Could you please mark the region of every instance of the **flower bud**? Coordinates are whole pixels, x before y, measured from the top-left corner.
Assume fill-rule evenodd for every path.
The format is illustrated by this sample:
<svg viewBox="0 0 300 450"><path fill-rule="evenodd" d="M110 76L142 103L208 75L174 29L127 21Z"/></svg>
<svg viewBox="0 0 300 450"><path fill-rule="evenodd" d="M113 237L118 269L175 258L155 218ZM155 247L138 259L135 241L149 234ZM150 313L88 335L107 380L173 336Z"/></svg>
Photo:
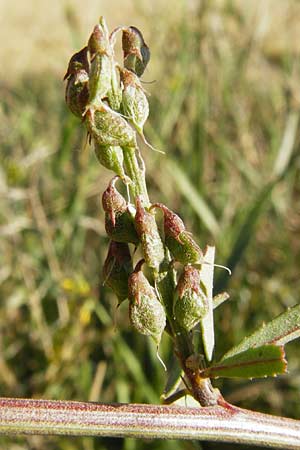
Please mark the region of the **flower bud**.
<svg viewBox="0 0 300 450"><path fill-rule="evenodd" d="M148 101L141 84L138 78L134 73L129 70L124 69L120 72L121 76L121 80L123 84L122 100L122 104L124 115L128 117L132 122L137 131L143 136L143 127L148 117L149 113L149 106Z"/></svg>
<svg viewBox="0 0 300 450"><path fill-rule="evenodd" d="M128 209L126 201L123 196L119 193L115 187L115 183L118 177L113 178L108 187L103 194L102 199L102 203L105 213L105 228L108 235L111 239L117 242L132 243L138 246L139 240L134 224L134 219Z"/></svg>
<svg viewBox="0 0 300 450"><path fill-rule="evenodd" d="M111 241L109 247L108 253L103 267L103 272L104 284L106 284L113 290L116 295L118 299L119 304L123 301L128 298L128 279L133 270L132 261L128 245L124 243L120 243Z"/></svg>
<svg viewBox="0 0 300 450"><path fill-rule="evenodd" d="M103 146L95 142L95 148L94 146L96 156L101 165L110 170L114 171L124 182L129 178L124 174L123 164L123 152L120 146Z"/></svg>
<svg viewBox="0 0 300 450"><path fill-rule="evenodd" d="M179 324L189 332L205 316L208 311L208 302L206 294L201 287L200 270L193 267L193 266L188 265L184 267L182 275L180 276L176 290L174 302L174 315Z"/></svg>
<svg viewBox="0 0 300 450"><path fill-rule="evenodd" d="M134 131L125 119L118 113L114 111L106 105L102 103L93 114L92 110L88 110L85 117L88 130L91 135L98 144L107 146L136 147L136 135Z"/></svg>
<svg viewBox="0 0 300 450"><path fill-rule="evenodd" d="M150 268L152 268L158 272L160 265L164 258L164 249L163 245L157 226L155 219L152 213L148 212L142 205L139 197L136 198L136 204L135 227L140 240L143 254L145 261Z"/></svg>
<svg viewBox="0 0 300 450"><path fill-rule="evenodd" d="M201 264L203 260L203 252L193 238L191 234L185 229L185 225L178 215L175 214L164 205L160 203L156 203L151 206L151 208L159 208L163 211L164 217L164 223L165 243L174 259L185 265L197 263Z"/></svg>
<svg viewBox="0 0 300 450"><path fill-rule="evenodd" d="M130 276L128 281L129 297L130 304L129 311L130 322L136 330L142 334L151 336L158 346L162 334L166 325L166 315L164 309L157 296L154 289L150 284L144 275L141 270L142 260L137 265L134 271Z"/></svg>
<svg viewBox="0 0 300 450"><path fill-rule="evenodd" d="M142 34L136 27L130 26L130 27L123 29L122 40L122 46L124 54L124 67L129 70L133 71L139 77L142 75L150 59L150 51L148 47L145 42Z"/></svg>

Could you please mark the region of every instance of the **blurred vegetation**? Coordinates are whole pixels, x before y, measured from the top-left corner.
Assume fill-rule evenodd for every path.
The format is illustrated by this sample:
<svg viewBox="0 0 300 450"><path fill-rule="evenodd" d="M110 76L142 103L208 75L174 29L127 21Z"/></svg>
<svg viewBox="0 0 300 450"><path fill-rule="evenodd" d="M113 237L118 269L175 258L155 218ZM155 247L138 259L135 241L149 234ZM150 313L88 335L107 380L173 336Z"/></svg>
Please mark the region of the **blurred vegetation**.
<svg viewBox="0 0 300 450"><path fill-rule="evenodd" d="M300 71L299 56L293 45L277 46L263 45L259 33L259 16L249 22L235 2L206 1L184 8L177 20L163 21L156 10L148 20L156 25L144 31L151 49L156 82L145 86L150 93L151 115L145 131L150 141L168 154L164 157L142 147L148 170L148 184L152 200L162 202L180 214L201 245L216 243L217 261L234 269L232 277L216 269L215 293L226 287L232 298L216 312L216 354L220 355L260 325L299 301L300 225L300 168L299 145ZM101 284L101 270L107 247L100 196L112 175L98 165L95 157L88 147L83 129L66 109L61 79L48 73L33 77L29 72L12 85L1 79L0 131L1 153L0 180L0 330L0 396L87 400L106 402L158 402L165 383L165 374L156 357L154 345L148 339L137 335L129 328L126 305L117 310L115 297ZM285 377L255 381L224 381L216 383L226 398L239 406L300 419L300 358L298 341L287 346L289 373ZM74 450L122 449L127 450L171 448L197 449L230 448L217 444L165 441L147 442L131 440L50 438L31 437L0 440L2 447L17 450L27 448ZM167 364L171 363L172 345L166 337L161 344L160 353Z"/></svg>

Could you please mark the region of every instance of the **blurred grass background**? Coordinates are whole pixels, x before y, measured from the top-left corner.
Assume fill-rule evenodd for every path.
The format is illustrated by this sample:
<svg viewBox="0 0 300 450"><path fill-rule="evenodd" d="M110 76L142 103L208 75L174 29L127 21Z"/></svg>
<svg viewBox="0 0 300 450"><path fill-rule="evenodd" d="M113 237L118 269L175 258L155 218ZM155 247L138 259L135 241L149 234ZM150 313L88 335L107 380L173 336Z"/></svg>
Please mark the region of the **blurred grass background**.
<svg viewBox="0 0 300 450"><path fill-rule="evenodd" d="M136 25L142 30L152 52L152 59L142 79L156 82L145 86L150 93L151 113L145 132L150 141L167 153L166 158L142 147L146 161L151 200L162 202L179 213L202 247L207 243L216 243L217 261L234 269L232 277L221 271L216 271L215 292L227 288L232 298L216 312L216 355L220 355L261 324L299 302L300 278L300 159L299 155L300 61L300 3L295 0L235 1L231 0L149 2L143 1L87 0L83 6L79 0L59 1L32 0L25 2L2 0L0 4L1 23L0 130L1 153L0 160L0 396L87 400L109 402L158 402L165 383L165 374L148 339L130 331L125 304L116 312L116 302L110 291L101 285L101 270L107 246L99 197L112 175L98 165L92 151L82 151L85 141L84 130L68 111L64 103L63 76L70 56L84 45L100 14L105 15L110 29L120 24ZM289 374L280 378L254 381L217 381L225 397L239 406L300 419L300 350L297 341L287 346ZM4 449L26 449L98 450L111 449L184 449L243 448L247 447L169 441L155 442L131 440L51 438L33 437L9 439L1 437L0 442ZM160 352L168 364L172 354L171 342L165 337Z"/></svg>

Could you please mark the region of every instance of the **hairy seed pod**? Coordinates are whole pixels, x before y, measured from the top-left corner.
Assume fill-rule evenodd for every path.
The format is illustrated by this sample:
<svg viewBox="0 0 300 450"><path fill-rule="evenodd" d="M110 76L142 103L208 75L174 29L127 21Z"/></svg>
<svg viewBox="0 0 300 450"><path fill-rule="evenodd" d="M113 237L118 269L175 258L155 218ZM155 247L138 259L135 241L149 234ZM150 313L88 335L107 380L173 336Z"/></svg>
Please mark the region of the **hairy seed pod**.
<svg viewBox="0 0 300 450"><path fill-rule="evenodd" d="M188 265L184 267L182 275L180 276L176 290L174 302L174 315L179 324L188 331L195 327L208 312L208 300L205 291L201 288L200 270Z"/></svg>
<svg viewBox="0 0 300 450"><path fill-rule="evenodd" d="M128 117L132 122L137 131L143 136L143 127L149 115L149 106L147 98L139 80L137 76L132 72L128 70L124 69L120 72L121 76L121 80L123 84L122 100L122 104L124 115Z"/></svg>
<svg viewBox="0 0 300 450"><path fill-rule="evenodd" d="M193 238L191 234L185 229L185 225L178 215L174 213L164 205L160 203L156 203L151 206L151 208L159 208L163 211L164 217L164 223L165 243L173 257L177 261L185 265L199 263L200 265L203 260L203 252Z"/></svg>
<svg viewBox="0 0 300 450"><path fill-rule="evenodd" d="M155 219L152 213L148 212L142 205L141 200L137 196L136 204L135 227L140 240L143 254L145 261L149 267L157 271L158 272L160 265L164 258L164 249L163 245L157 226Z"/></svg>
<svg viewBox="0 0 300 450"><path fill-rule="evenodd" d="M124 243L118 243L111 240L109 247L107 257L104 263L103 270L103 274L104 284L108 285L112 289L116 295L118 299L119 304L123 301L128 298L128 279L133 270L132 261L128 245Z"/></svg>
<svg viewBox="0 0 300 450"><path fill-rule="evenodd" d="M150 51L144 40L143 36L139 29L133 26L123 29L122 40L122 46L124 54L124 67L129 70L133 71L139 77L142 75L150 59Z"/></svg>
<svg viewBox="0 0 300 450"><path fill-rule="evenodd" d="M86 122L88 130L93 139L100 145L109 146L136 147L136 134L126 120L118 113L113 110L103 103L93 114L90 110L87 111L86 116Z"/></svg>
<svg viewBox="0 0 300 450"><path fill-rule="evenodd" d="M114 226L116 219L116 214L124 213L127 209L127 204L125 199L118 191L115 186L116 181L118 180L118 176L115 176L110 182L107 188L104 192L102 196L102 204L104 211L108 214L111 221Z"/></svg>
<svg viewBox="0 0 300 450"><path fill-rule="evenodd" d="M103 146L97 143L96 142L94 147L96 156L101 165L110 170L116 173L123 181L127 181L128 177L125 174L123 167L123 151L121 147L117 146Z"/></svg>
<svg viewBox="0 0 300 450"><path fill-rule="evenodd" d="M114 177L111 181L108 187L103 194L102 199L102 203L105 213L105 228L108 235L111 239L117 242L132 243L137 246L139 242L139 238L135 229L134 222L134 218L128 209L126 199L116 190L115 183L118 177Z"/></svg>
<svg viewBox="0 0 300 450"><path fill-rule="evenodd" d="M130 302L129 311L130 322L135 329L142 334L151 336L158 346L162 334L166 325L166 315L164 309L157 296L154 289L141 271L142 260L137 265L134 271L128 279L129 301Z"/></svg>
<svg viewBox="0 0 300 450"><path fill-rule="evenodd" d="M105 54L96 53L91 63L90 75L89 84L89 103L86 109L96 110L99 106L101 109L102 101L106 96L111 87L112 70L112 66L110 57Z"/></svg>

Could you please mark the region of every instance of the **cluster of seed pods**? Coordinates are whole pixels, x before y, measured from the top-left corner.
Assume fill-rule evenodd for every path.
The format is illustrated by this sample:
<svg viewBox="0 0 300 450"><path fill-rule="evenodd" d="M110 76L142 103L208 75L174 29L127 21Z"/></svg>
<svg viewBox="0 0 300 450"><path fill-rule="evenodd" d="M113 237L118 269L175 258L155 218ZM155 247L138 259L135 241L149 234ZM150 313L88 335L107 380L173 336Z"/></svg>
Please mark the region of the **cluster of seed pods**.
<svg viewBox="0 0 300 450"><path fill-rule="evenodd" d="M93 144L97 158L101 165L114 172L116 176L110 182L102 197L102 203L105 214L105 228L110 241L108 252L103 269L103 281L114 291L120 303L128 299L129 303L129 315L132 326L140 333L151 336L158 345L168 320L177 322L184 330L191 331L207 313L208 305L205 287L201 282L199 265L203 263L203 253L191 234L187 231L183 222L177 215L161 203L152 204L141 195L125 198L116 187L117 182L123 183L127 187L133 182L123 163L128 154L134 155L137 150L137 132L145 142L143 128L149 114L148 101L140 79L150 58L150 52L140 31L134 27L121 27L115 30L109 35L104 19L100 18L89 39L87 46L72 56L65 77L67 81L66 92L66 102L72 113L85 123L90 140ZM123 68L115 61L114 48L118 32L122 32ZM169 283L167 288L160 282L165 274L174 274L175 268L178 273L173 284ZM163 214L163 224L159 228L156 216L157 209ZM134 263L135 251L139 246L143 258ZM144 171L140 170L136 176L144 176ZM142 272L146 266L148 271Z"/></svg>

